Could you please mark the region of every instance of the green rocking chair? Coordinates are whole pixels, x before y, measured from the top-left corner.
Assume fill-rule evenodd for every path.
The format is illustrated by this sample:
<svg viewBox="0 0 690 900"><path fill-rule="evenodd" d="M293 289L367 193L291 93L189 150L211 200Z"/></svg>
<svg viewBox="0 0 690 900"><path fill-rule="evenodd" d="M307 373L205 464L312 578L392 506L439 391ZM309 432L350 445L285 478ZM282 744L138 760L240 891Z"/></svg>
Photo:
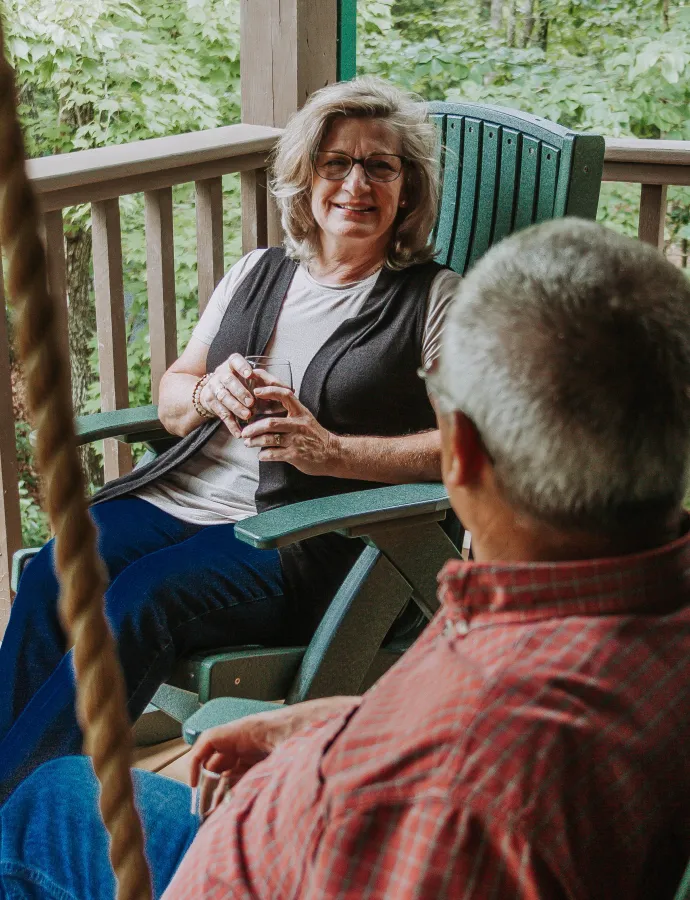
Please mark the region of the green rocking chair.
<svg viewBox="0 0 690 900"><path fill-rule="evenodd" d="M205 728L274 706L276 701L296 702L314 697L362 692L407 649L436 609L436 574L447 559L460 554L462 529L441 527L450 505L441 484L411 484L346 494L287 506L242 521L235 527L236 536L258 548L278 548L308 537L333 531L364 542L363 551L337 593L308 647L232 647L181 660L171 678L155 695L152 705L166 715L143 717L137 727L139 743L151 743L179 734L179 722L185 722L184 737L191 742ZM569 214L592 219L596 216L603 164L604 140L600 136L576 133L541 118L498 107L432 102L429 113L438 130L442 193L435 238L439 260L461 274L502 237L532 224ZM172 439L162 431L155 406L84 416L77 421L81 443L115 437L126 442L146 442L155 453ZM14 556L15 585L25 562L36 550L23 550Z"/></svg>

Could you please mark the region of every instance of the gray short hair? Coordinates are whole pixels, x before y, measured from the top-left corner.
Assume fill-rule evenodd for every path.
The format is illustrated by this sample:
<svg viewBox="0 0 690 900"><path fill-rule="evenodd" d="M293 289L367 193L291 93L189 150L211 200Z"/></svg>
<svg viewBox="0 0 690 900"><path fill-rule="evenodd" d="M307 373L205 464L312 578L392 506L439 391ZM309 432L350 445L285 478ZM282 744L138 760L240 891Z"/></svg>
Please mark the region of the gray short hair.
<svg viewBox="0 0 690 900"><path fill-rule="evenodd" d="M438 198L437 164L435 158L436 131L428 119L426 106L411 95L378 78L368 76L323 87L311 95L304 107L290 119L279 141L274 159L272 189L280 208L287 253L294 258L306 260L316 253L318 228L311 212L312 159L332 122L338 116L384 120L401 140L402 155L411 160L405 171L406 207L400 211L386 261L389 268L398 269L431 259L434 253L430 237L437 216Z"/></svg>
<svg viewBox="0 0 690 900"><path fill-rule="evenodd" d="M679 506L685 489L690 451L690 282L654 248L586 221L567 219L543 224L514 235L491 250L465 278L446 321L439 378L449 405L471 417L494 461L497 478L509 501L516 507L552 523L606 532Z"/></svg>

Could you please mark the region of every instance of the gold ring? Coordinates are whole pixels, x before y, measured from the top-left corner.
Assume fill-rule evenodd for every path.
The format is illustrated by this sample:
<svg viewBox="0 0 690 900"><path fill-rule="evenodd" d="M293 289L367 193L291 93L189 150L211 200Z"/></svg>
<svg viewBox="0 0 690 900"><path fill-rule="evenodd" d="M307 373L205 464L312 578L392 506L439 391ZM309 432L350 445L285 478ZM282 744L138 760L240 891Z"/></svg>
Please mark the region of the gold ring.
<svg viewBox="0 0 690 900"><path fill-rule="evenodd" d="M281 446L281 437L280 433L276 433L274 437L274 445L278 447Z"/></svg>

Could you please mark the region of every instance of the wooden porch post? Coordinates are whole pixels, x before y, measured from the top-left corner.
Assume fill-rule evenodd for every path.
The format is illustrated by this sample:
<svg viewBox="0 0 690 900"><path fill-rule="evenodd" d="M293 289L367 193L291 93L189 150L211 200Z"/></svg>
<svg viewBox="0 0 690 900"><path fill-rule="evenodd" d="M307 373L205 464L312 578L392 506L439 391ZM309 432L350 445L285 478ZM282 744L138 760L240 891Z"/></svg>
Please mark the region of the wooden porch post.
<svg viewBox="0 0 690 900"><path fill-rule="evenodd" d="M278 127L284 127L291 114L300 108L313 91L337 80L338 0L241 0L241 85L242 119L244 123ZM246 249L251 249L250 234L263 231L261 220L256 225L248 221L257 205L257 192L256 176L242 174L242 215ZM269 246L278 246L283 238L275 204L268 198L267 241Z"/></svg>
<svg viewBox="0 0 690 900"><path fill-rule="evenodd" d="M0 507L0 640L4 632L9 618L11 597L10 592L11 563L13 553L22 546L20 511L18 489L18 478L10 370L10 351L6 323L5 302L1 259L0 262L0 424Z"/></svg>

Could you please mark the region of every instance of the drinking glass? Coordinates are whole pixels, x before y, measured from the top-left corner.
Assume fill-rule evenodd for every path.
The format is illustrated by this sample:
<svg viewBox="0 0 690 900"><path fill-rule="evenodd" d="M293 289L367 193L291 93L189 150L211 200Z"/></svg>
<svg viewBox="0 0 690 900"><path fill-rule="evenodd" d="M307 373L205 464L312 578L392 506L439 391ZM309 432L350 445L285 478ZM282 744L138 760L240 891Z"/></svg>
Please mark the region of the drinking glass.
<svg viewBox="0 0 690 900"><path fill-rule="evenodd" d="M192 789L191 806L191 812L198 820L200 825L215 811L228 793L230 785L228 772L216 773L201 766L197 786Z"/></svg>
<svg viewBox="0 0 690 900"><path fill-rule="evenodd" d="M245 358L253 370L251 375L242 381L253 394L254 388L269 384L272 380L279 381L281 385L292 389L293 385L290 362L286 359L269 356L249 356ZM252 416L241 423L243 426L267 417L287 417L287 410L279 401L255 397L255 402L251 408Z"/></svg>

